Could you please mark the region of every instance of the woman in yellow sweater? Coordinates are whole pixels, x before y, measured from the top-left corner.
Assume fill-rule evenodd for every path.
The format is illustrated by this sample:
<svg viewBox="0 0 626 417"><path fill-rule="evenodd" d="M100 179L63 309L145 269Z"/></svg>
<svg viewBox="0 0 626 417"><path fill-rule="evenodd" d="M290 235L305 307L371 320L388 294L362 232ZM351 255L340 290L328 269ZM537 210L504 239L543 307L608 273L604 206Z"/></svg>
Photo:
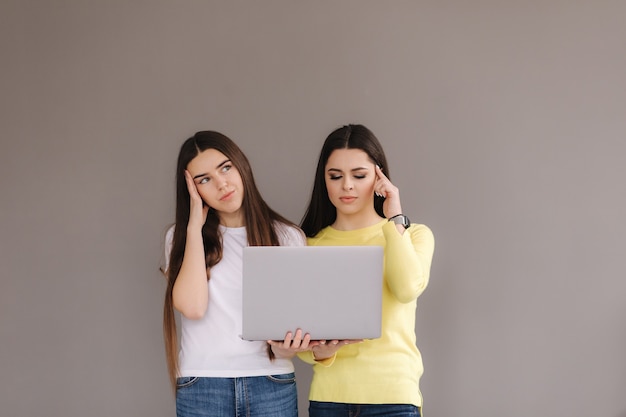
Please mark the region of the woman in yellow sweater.
<svg viewBox="0 0 626 417"><path fill-rule="evenodd" d="M374 134L363 125L347 125L333 131L327 138L320 153L311 200L301 225L308 238L308 245L382 245L385 251L383 302L382 335L379 339L361 341L337 340L322 342L299 356L306 362L313 364L314 373L309 398L309 417L377 416L396 417L421 415L422 397L419 388L419 380L423 372L422 357L416 345L415 324L416 300L427 286L434 247L434 238L430 228L421 224L412 224L403 213L398 189L389 179L389 171L383 149Z"/></svg>

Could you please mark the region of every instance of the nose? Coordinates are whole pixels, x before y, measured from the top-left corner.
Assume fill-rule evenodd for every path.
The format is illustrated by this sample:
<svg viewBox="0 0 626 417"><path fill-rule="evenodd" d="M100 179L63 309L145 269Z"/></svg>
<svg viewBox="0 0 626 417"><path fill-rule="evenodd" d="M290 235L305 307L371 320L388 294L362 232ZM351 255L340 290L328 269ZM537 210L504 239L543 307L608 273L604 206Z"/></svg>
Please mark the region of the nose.
<svg viewBox="0 0 626 417"><path fill-rule="evenodd" d="M226 179L227 178L220 178L220 180L218 181L216 181L216 185L219 190L221 190L227 187L228 183Z"/></svg>
<svg viewBox="0 0 626 417"><path fill-rule="evenodd" d="M343 185L344 190L349 191L353 189L353 185L352 181L348 178L345 178Z"/></svg>

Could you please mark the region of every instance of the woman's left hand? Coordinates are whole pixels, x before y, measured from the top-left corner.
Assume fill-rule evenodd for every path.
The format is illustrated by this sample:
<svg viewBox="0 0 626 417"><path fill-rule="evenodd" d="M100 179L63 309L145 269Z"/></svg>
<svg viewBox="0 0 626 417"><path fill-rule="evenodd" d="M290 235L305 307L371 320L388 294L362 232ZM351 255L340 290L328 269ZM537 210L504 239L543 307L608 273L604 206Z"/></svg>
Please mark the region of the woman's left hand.
<svg viewBox="0 0 626 417"><path fill-rule="evenodd" d="M385 175L380 168L376 165L375 170L377 178L374 187L375 193L386 198L383 204L383 212L386 218L389 218L398 214L402 214L402 209L400 200L399 189L391 183L391 182Z"/></svg>
<svg viewBox="0 0 626 417"><path fill-rule="evenodd" d="M304 333L301 329L297 329L295 333L289 331L287 332L283 341L268 340L267 342L270 346L275 356L279 358L291 358L300 352L303 352L309 350L314 346L318 344L318 342L312 342L309 333Z"/></svg>

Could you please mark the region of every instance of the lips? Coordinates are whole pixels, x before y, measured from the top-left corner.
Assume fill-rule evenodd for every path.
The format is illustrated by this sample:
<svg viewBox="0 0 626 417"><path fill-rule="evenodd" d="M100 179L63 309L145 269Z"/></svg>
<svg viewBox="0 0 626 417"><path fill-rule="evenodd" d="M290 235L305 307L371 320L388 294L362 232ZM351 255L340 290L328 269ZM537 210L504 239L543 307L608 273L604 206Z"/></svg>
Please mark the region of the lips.
<svg viewBox="0 0 626 417"><path fill-rule="evenodd" d="M219 201L225 201L229 199L235 193L234 189L233 191L227 193L219 199L221 200Z"/></svg>
<svg viewBox="0 0 626 417"><path fill-rule="evenodd" d="M342 202L346 203L350 203L356 200L357 197L351 196L344 196L339 198Z"/></svg>

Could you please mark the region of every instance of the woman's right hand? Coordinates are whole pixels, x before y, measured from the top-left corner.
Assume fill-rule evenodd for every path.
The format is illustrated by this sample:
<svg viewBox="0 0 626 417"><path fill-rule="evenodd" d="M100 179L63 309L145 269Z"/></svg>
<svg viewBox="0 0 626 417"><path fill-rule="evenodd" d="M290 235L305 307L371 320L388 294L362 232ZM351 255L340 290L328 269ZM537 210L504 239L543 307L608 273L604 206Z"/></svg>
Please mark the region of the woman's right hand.
<svg viewBox="0 0 626 417"><path fill-rule="evenodd" d="M206 221L209 208L204 202L197 190L196 185L190 173L185 169L185 177L190 197L190 214L188 227L196 227L200 229L202 228Z"/></svg>
<svg viewBox="0 0 626 417"><path fill-rule="evenodd" d="M291 330L287 332L283 341L278 341L268 340L267 342L270 346L276 357L283 358L290 358L296 355L297 353L306 351L312 349L310 348L318 343L310 340L310 334L304 332L298 328L294 334Z"/></svg>

